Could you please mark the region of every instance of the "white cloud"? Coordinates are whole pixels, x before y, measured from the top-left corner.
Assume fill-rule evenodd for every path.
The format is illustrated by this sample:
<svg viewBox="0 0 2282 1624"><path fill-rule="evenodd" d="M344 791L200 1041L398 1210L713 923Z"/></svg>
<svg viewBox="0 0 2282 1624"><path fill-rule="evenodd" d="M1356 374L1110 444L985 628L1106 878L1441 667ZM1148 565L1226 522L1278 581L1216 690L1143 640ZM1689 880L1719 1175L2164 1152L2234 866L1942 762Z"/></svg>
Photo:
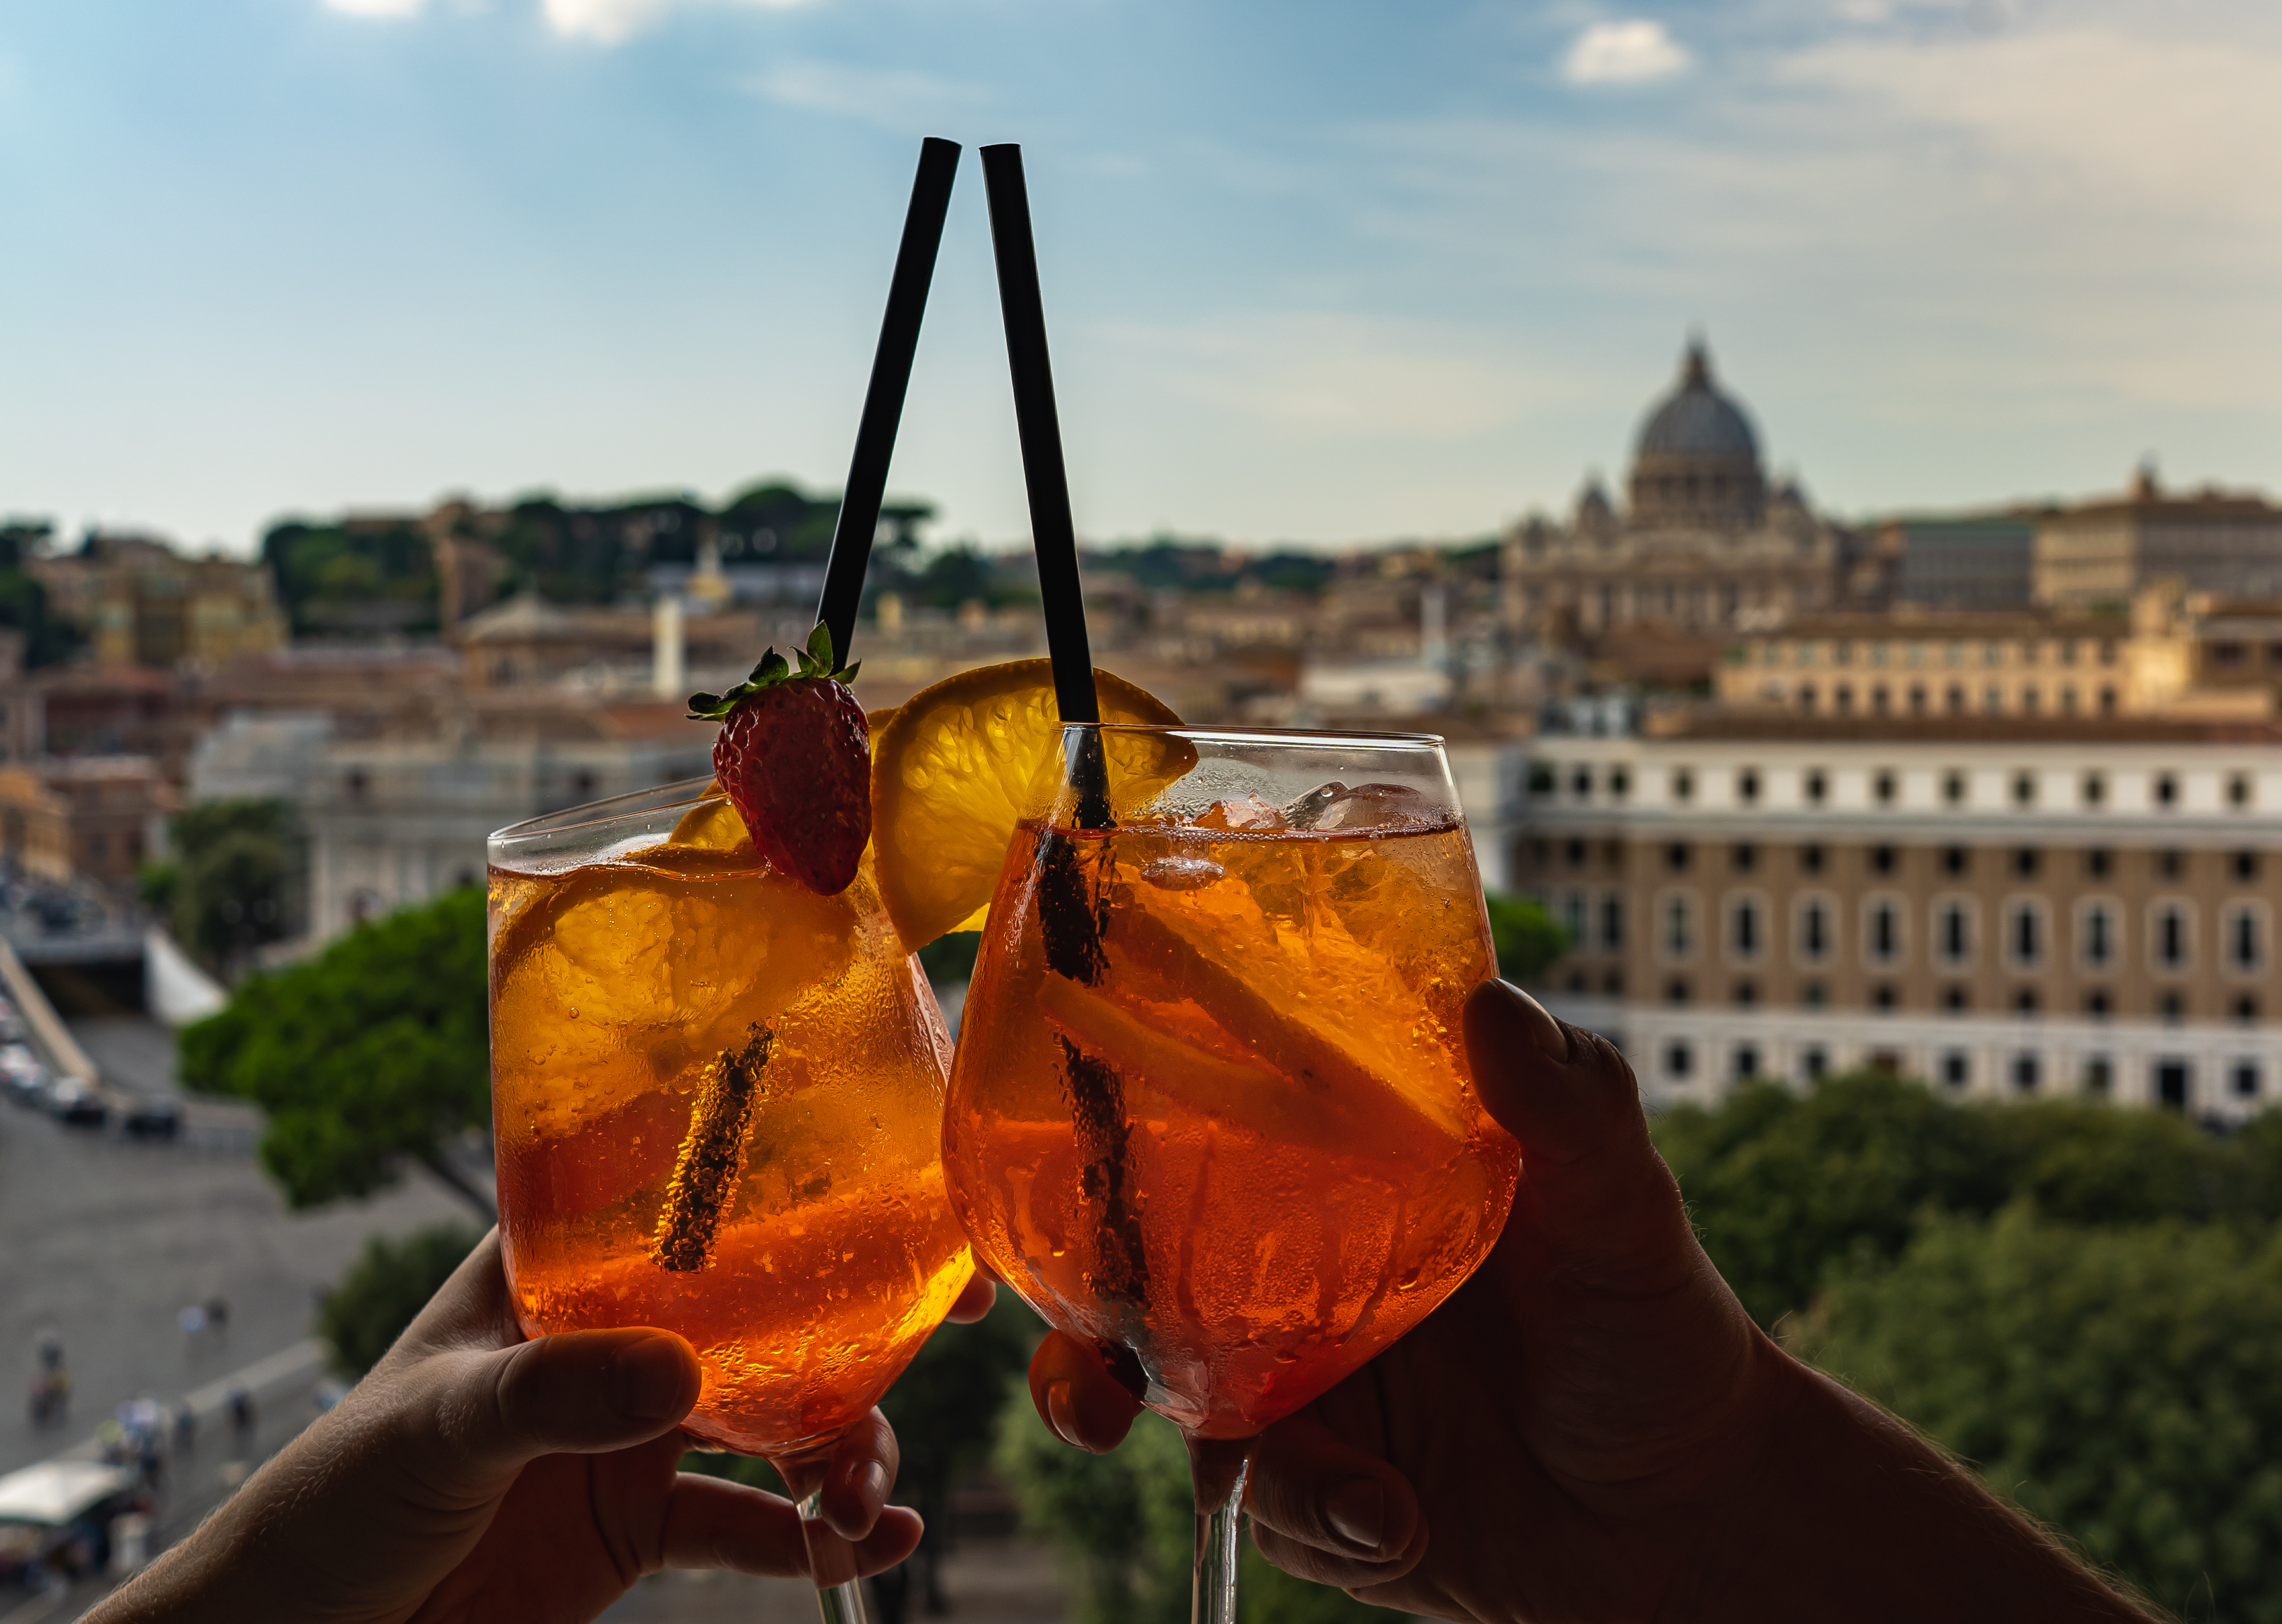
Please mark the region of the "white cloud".
<svg viewBox="0 0 2282 1624"><path fill-rule="evenodd" d="M658 22L668 12L690 4L739 4L767 9L788 9L806 4L810 0L543 0L543 15L557 34L607 45L616 44Z"/></svg>
<svg viewBox="0 0 2282 1624"><path fill-rule="evenodd" d="M1669 77L1685 71L1691 64L1690 55L1659 22L1650 19L1594 22L1578 36L1561 63L1562 76L1572 83L1639 83Z"/></svg>
<svg viewBox="0 0 2282 1624"><path fill-rule="evenodd" d="M751 80L749 88L767 98L788 105L844 115L898 130L955 117L985 103L990 97L982 87L912 70L866 67L811 60L786 62Z"/></svg>
<svg viewBox="0 0 2282 1624"><path fill-rule="evenodd" d="M321 0L325 8L337 12L357 17L393 19L416 17L425 9L426 0Z"/></svg>

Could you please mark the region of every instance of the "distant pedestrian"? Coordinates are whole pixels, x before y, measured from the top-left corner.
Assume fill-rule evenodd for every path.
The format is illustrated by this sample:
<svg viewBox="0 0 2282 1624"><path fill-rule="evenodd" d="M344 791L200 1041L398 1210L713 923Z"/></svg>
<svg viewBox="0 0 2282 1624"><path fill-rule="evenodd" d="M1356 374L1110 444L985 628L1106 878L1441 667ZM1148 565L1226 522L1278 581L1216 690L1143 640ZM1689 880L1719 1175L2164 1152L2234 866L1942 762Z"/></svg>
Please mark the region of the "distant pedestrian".
<svg viewBox="0 0 2282 1624"><path fill-rule="evenodd" d="M226 1298L219 1295L208 1299L204 1308L207 1325L218 1339L227 1335L230 1307Z"/></svg>
<svg viewBox="0 0 2282 1624"><path fill-rule="evenodd" d="M241 1456L250 1452L257 1424L257 1410L252 1396L241 1386L230 1388L226 1403L232 1427L233 1442Z"/></svg>
<svg viewBox="0 0 2282 1624"><path fill-rule="evenodd" d="M186 1349L195 1350L207 1326L207 1312L202 1304L193 1303L182 1307L178 1315L178 1324L183 1334Z"/></svg>
<svg viewBox="0 0 2282 1624"><path fill-rule="evenodd" d="M179 1457L187 1457L195 1448L198 1421L195 1411L186 1400L175 1405L173 1425L173 1451Z"/></svg>

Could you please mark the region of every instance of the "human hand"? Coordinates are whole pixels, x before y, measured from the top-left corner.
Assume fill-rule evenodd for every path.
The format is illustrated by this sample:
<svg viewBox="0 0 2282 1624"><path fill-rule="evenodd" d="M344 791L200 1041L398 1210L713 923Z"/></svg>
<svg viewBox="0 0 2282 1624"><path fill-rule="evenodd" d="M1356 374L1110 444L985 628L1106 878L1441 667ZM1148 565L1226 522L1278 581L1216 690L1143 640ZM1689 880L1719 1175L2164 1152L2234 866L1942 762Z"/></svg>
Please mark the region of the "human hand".
<svg viewBox="0 0 2282 1624"><path fill-rule="evenodd" d="M1898 1419L1788 1357L1750 1320L1697 1244L1673 1179L1650 1143L1630 1067L1605 1040L1556 1020L1519 990L1493 980L1472 990L1463 1012L1470 1064L1483 1104L1523 1145L1523 1177L1500 1242L1466 1286L1369 1365L1258 1438L1246 1502L1260 1551L1285 1570L1413 1613L1460 1620L1878 1620L2151 1618ZM1114 1448L1138 1409L1089 1349L1057 1334L1033 1359L1031 1392L1049 1426L1081 1448Z"/></svg>
<svg viewBox="0 0 2282 1624"><path fill-rule="evenodd" d="M1257 1545L1278 1566L1379 1605L1451 1620L1646 1618L1687 1584L1720 1496L1749 1470L1782 1357L1750 1320L1696 1242L1673 1180L1649 1142L1629 1066L1604 1039L1557 1022L1519 990L1494 980L1476 988L1465 1006L1465 1033L1476 1086L1486 1109L1523 1143L1525 1172L1500 1242L1471 1280L1418 1326L1324 1396L1260 1436L1246 1499ZM1099 1450L1119 1442L1138 1408L1086 1346L1055 1333L1037 1350L1030 1381L1042 1416L1067 1441Z"/></svg>
<svg viewBox="0 0 2282 1624"><path fill-rule="evenodd" d="M677 1426L699 1396L700 1366L687 1342L651 1328L572 1333L524 1342L512 1315L495 1233L478 1246L376 1367L336 1407L255 1474L215 1516L89 1616L97 1624L146 1620L314 1619L367 1621L518 1619L548 1623L593 1619L640 1576L671 1565L840 1581L889 1567L914 1549L921 1527L916 1513L883 1505L897 1466L895 1438L877 1410L850 1430L809 1489L821 1485L823 1522L805 1525L787 1499L725 1480L676 1470L687 1443ZM987 1284L959 1304L967 1315L988 1309Z"/></svg>

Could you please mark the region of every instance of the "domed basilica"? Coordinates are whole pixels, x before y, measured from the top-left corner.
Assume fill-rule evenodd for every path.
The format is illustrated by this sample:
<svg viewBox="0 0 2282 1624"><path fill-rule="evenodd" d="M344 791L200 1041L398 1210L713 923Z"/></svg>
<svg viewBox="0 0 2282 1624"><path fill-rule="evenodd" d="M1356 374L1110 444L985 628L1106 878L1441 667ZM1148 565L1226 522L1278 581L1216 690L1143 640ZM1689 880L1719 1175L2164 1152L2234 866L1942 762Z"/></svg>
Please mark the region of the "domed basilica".
<svg viewBox="0 0 2282 1624"><path fill-rule="evenodd" d="M1595 479L1587 482L1566 525L1533 515L1508 534L1502 562L1509 617L1516 630L1556 645L1634 642L1642 632L1679 640L1700 653L1704 641L1841 602L1852 537L1812 513L1797 483L1766 480L1756 431L1742 404L1718 387L1707 349L1699 339L1688 346L1676 386L1649 411L1638 435L1621 512Z"/></svg>

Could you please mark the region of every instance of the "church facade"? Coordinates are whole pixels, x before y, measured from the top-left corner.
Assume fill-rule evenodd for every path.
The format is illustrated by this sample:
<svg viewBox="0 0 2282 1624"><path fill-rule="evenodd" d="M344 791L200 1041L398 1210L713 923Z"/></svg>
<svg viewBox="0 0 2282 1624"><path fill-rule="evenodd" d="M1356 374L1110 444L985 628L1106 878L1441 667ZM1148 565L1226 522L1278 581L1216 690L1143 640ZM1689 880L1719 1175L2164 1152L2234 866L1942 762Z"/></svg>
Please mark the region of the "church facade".
<svg viewBox="0 0 2282 1624"><path fill-rule="evenodd" d="M1813 513L1797 483L1767 479L1755 429L1743 406L1715 382L1709 352L1700 341L1689 344L1677 383L1649 413L1639 432L1621 508L1594 479L1587 483L1565 524L1536 514L1514 526L1503 540L1501 564L1505 618L1514 633L1547 644L1595 652L1652 648L1678 670L1709 661L1727 635L1770 627L1794 615L1874 600L1874 584L1858 563L1855 535Z"/></svg>

